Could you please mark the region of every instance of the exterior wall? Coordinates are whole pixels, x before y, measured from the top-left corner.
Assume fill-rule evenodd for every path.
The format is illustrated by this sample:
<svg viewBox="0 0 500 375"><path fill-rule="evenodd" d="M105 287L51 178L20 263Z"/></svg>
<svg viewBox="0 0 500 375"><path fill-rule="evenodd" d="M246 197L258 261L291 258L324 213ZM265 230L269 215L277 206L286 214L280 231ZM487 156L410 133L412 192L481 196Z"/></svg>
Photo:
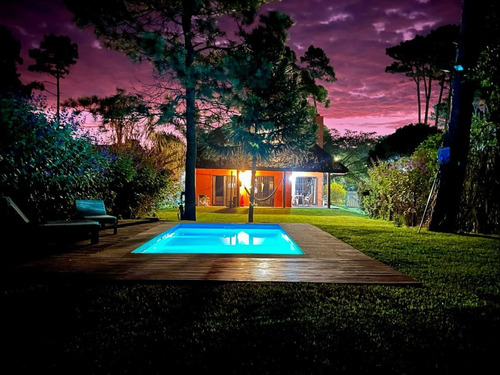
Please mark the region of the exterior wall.
<svg viewBox="0 0 500 375"><path fill-rule="evenodd" d="M251 171L222 169L196 168L196 196L198 205L238 206L243 207L249 205L249 197L244 187L244 184L250 190L250 178ZM296 193L296 185L295 181L297 177L314 177L317 183L315 192L316 198L316 202L307 206L323 207L323 198L327 195L323 188L324 176L323 172L305 172L257 171L255 176L270 176L274 177L274 188L278 188L274 196L273 207L294 207L297 203L297 197L302 196L302 203L298 206L304 206L304 196L310 189L304 189L305 185L304 180L300 180L298 186L303 188L300 194ZM318 126L317 143L319 147L323 147L323 140L324 136L323 132L324 122L323 116L317 115L313 120ZM214 176L233 176L236 182L234 187L228 188L228 184L232 185L231 178L214 178ZM200 199L200 195L207 198ZM268 194L266 188L266 193L260 194ZM242 183L246 180L246 184Z"/></svg>
<svg viewBox="0 0 500 375"><path fill-rule="evenodd" d="M231 176L232 171L234 176L236 171L225 169L201 169L197 168L195 176L195 187L196 205L202 205L200 201L200 196L204 196L208 197L207 205L211 206L214 204L213 199L214 186L213 185L213 176Z"/></svg>
<svg viewBox="0 0 500 375"><path fill-rule="evenodd" d="M197 204L199 204L199 197L202 195L209 197L208 205L212 206L216 204L213 201L214 184L213 183L213 176L237 176L236 185L239 192L238 206L249 206L249 198L243 186L240 176L245 171L240 171L225 169L208 169L196 168L196 190ZM274 177L274 187L278 189L274 195L274 207L292 207L292 199L291 195L292 189L292 184L290 180L291 172L285 172L285 182L283 185L283 172L279 171L257 171L255 176L270 176ZM283 191L285 188L285 205L283 205Z"/></svg>
<svg viewBox="0 0 500 375"><path fill-rule="evenodd" d="M195 189L197 199L200 195L204 195L208 197L212 196L213 175L224 174L228 171L227 175L230 175L229 170L204 169L196 169L195 181L196 185ZM196 203L198 204L198 198Z"/></svg>
<svg viewBox="0 0 500 375"><path fill-rule="evenodd" d="M288 208L292 207L292 183L290 179L290 177L292 173L290 172L285 172L285 207Z"/></svg>

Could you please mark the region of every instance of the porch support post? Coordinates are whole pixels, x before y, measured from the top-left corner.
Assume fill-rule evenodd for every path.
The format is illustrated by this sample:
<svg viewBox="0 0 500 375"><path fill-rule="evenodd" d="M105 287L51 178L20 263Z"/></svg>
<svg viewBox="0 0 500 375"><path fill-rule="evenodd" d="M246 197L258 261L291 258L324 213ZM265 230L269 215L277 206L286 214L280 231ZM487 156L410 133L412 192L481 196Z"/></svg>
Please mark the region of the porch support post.
<svg viewBox="0 0 500 375"><path fill-rule="evenodd" d="M234 204L234 199L235 197L234 192L236 184L234 183L233 182L233 172L234 171L230 170L230 179L231 183L230 194L230 198L229 207L231 208L235 207Z"/></svg>
<svg viewBox="0 0 500 375"><path fill-rule="evenodd" d="M236 171L236 194L237 198L235 207L239 207L240 205L240 177L239 179L240 174L240 170L238 168Z"/></svg>
<svg viewBox="0 0 500 375"><path fill-rule="evenodd" d="M331 186L330 188L331 180L331 175L328 171L327 176L327 208L330 209L331 207L330 199L331 197Z"/></svg>
<svg viewBox="0 0 500 375"><path fill-rule="evenodd" d="M282 208L285 208L286 206L286 171L283 171L282 184L283 187L282 192Z"/></svg>

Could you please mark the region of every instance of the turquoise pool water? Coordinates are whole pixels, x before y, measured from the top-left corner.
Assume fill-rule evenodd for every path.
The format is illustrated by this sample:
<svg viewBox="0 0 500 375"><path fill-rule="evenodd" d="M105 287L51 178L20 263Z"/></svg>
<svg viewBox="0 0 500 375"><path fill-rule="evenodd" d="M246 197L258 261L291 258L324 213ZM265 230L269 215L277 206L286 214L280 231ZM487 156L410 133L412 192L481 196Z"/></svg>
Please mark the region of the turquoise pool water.
<svg viewBox="0 0 500 375"><path fill-rule="evenodd" d="M296 255L305 254L299 247L278 224L233 224L181 223L162 233L135 249L132 253L161 254L195 253L202 254L277 254Z"/></svg>

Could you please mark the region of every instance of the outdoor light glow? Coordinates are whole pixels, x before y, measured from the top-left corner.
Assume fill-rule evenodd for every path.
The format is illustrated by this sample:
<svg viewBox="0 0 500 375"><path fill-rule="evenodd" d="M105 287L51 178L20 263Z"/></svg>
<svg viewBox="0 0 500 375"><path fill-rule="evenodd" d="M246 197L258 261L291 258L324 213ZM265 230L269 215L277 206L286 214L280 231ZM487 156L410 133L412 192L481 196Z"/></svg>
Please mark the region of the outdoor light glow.
<svg viewBox="0 0 500 375"><path fill-rule="evenodd" d="M251 171L249 170L245 170L247 171L240 172L239 177L240 182L242 183L242 187L244 188L245 187L248 189L252 188L251 187Z"/></svg>

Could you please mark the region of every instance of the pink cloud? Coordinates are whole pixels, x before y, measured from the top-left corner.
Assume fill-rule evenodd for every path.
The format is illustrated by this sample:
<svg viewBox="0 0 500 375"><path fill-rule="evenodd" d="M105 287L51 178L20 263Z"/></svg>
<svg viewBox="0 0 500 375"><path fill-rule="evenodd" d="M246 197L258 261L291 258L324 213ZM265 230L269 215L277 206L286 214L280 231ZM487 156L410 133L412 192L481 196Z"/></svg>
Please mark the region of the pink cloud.
<svg viewBox="0 0 500 375"><path fill-rule="evenodd" d="M276 9L289 14L297 22L290 32L289 46L300 56L307 47L312 44L323 49L334 67L338 81L333 83L323 83L329 92L332 105L329 109L321 108L326 123L332 126L385 133L407 123L417 122L415 85L402 76L385 73L385 67L392 62L385 54L386 49L418 34L424 35L441 25L460 22L461 10L461 0L420 0L403 2L399 0L345 0L341 1L321 0L284 0L264 5L263 11ZM22 81L47 80L51 77L27 71L27 66L33 62L28 55L28 49L38 46L45 32L67 35L79 45L80 57L76 65L71 68L70 73L62 82L62 99L87 95L105 96L114 94L117 87L129 90L141 89L152 81L152 68L148 63L136 64L119 52L107 49L95 37L91 29L79 30L72 22L72 15L65 8L61 0L5 0L0 3L0 23L10 28L15 36L21 41L24 63L20 68Z"/></svg>

